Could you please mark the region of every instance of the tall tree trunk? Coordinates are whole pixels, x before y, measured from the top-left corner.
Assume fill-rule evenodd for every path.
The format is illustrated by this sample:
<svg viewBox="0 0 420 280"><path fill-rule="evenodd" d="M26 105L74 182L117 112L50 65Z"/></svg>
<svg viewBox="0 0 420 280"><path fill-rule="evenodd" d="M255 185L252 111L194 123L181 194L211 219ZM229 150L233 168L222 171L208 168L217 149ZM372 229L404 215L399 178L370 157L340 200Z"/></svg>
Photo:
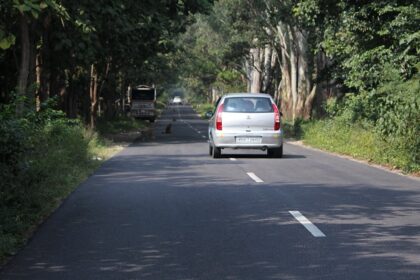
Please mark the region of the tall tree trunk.
<svg viewBox="0 0 420 280"><path fill-rule="evenodd" d="M36 49L38 36L36 35L38 26L36 22L32 21L29 32L30 46L29 69L28 84L28 88L26 92L27 98L27 103L26 107L31 110L35 110L35 93L39 85L36 82L36 57L37 53Z"/></svg>
<svg viewBox="0 0 420 280"><path fill-rule="evenodd" d="M48 98L50 94L50 53L49 36L51 21L51 14L49 11L43 21L43 31L41 39L41 46L39 51L36 57L36 80L38 87L36 93L36 109L38 112L41 108L41 104L45 102Z"/></svg>
<svg viewBox="0 0 420 280"><path fill-rule="evenodd" d="M261 92L267 93L271 93L273 95L274 92L270 92L271 87L273 82L273 76L274 70L277 64L277 58L276 53L271 45L267 44L265 47L264 54L264 62L262 82Z"/></svg>
<svg viewBox="0 0 420 280"><path fill-rule="evenodd" d="M308 35L306 31L302 31L295 28L294 32L298 51L299 55L298 74L298 93L299 91L298 99L296 107L296 112L299 117L305 119L309 119L311 115L312 106L316 91L316 86L313 86L312 78L313 70L312 64L314 57L310 54L309 47L307 39Z"/></svg>
<svg viewBox="0 0 420 280"><path fill-rule="evenodd" d="M249 68L249 80L248 91L250 92L257 93L261 91L262 75L262 68L263 60L262 56L265 54L261 48L252 48L250 49Z"/></svg>
<svg viewBox="0 0 420 280"><path fill-rule="evenodd" d="M26 96L27 92L28 83L30 67L30 56L31 48L30 44L29 25L29 19L24 13L20 13L20 22L21 44L21 58L19 72L17 87L17 92L18 100L16 108L16 116L22 116L25 110L25 106L24 97Z"/></svg>
<svg viewBox="0 0 420 280"><path fill-rule="evenodd" d="M313 86L312 79L312 74L311 62L313 58L309 50L306 31L302 31L297 28L280 22L277 31L280 43L281 59L281 68L282 76L280 92L281 96L282 111L287 119L291 119L294 123L298 119L306 119L310 118L313 102L316 92L316 86Z"/></svg>
<svg viewBox="0 0 420 280"><path fill-rule="evenodd" d="M42 74L43 70L41 53L39 52L36 56L36 82L38 86L36 93L36 110L37 112L41 110L41 105L43 101L42 99L41 101L41 94L42 78Z"/></svg>
<svg viewBox="0 0 420 280"><path fill-rule="evenodd" d="M110 97L109 95L109 91L105 91L108 85L107 84L111 70L112 62L112 57L111 57L107 59L106 67L105 68L105 72L99 89L98 96L98 107L100 108L102 107L101 100L104 99L107 104L109 104L108 102ZM109 108L113 109L109 106L105 106L105 109L104 107L105 115L107 112L105 111ZM98 114L102 114L102 109L100 109Z"/></svg>
<svg viewBox="0 0 420 280"><path fill-rule="evenodd" d="M299 57L297 51L296 44L293 32L291 27L287 25L287 31L291 39L292 39L289 50L290 62L290 69L291 85L292 107L292 119L293 123L295 121L297 116L296 113L298 97L298 69Z"/></svg>
<svg viewBox="0 0 420 280"><path fill-rule="evenodd" d="M280 63L281 75L281 80L279 84L280 105L280 109L286 119L293 119L293 109L292 90L291 65L290 54L291 42L290 35L285 24L280 23L277 27L277 32L279 39L280 45L278 51L281 55Z"/></svg>
<svg viewBox="0 0 420 280"><path fill-rule="evenodd" d="M90 126L93 130L96 126L97 115L98 101L98 76L96 67L95 63L91 65L91 69L90 94Z"/></svg>

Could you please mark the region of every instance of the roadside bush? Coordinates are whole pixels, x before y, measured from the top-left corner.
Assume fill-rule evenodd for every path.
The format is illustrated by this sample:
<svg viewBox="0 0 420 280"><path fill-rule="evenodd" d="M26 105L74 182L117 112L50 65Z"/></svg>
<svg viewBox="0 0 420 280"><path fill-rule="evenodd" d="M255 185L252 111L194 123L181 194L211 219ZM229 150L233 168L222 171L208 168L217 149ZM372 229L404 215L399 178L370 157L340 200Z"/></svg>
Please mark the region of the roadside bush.
<svg viewBox="0 0 420 280"><path fill-rule="evenodd" d="M418 71L420 67L417 65L417 73L408 80L403 80L399 72L388 65L383 73L383 83L375 89L368 91L363 91L358 94L348 94L341 103L334 99L327 102L325 106L326 111L332 119L333 128L339 128L344 132L349 130L353 131L359 131L360 127L374 135L375 141L380 143L381 147L380 155L375 156L381 162L391 164L402 168L406 170L418 170L420 165L420 77ZM333 131L324 131L328 136ZM314 134L311 131L306 137ZM336 134L337 139L342 136ZM322 123L328 125L326 122L320 122Z"/></svg>
<svg viewBox="0 0 420 280"><path fill-rule="evenodd" d="M345 154L357 158L362 159L380 164L384 164L394 168L402 169L408 172L418 172L420 169L420 165L414 161L410 152L402 149L394 142L384 138L376 129L371 122L358 122L351 124L344 122L341 119L333 118L331 119L313 121L302 124L302 134L301 139L309 145L330 151Z"/></svg>
<svg viewBox="0 0 420 280"><path fill-rule="evenodd" d="M285 121L283 119L281 124L284 135L284 137L288 138L292 138L297 139L301 138L302 134L302 125L305 121L301 119L296 119L295 122Z"/></svg>
<svg viewBox="0 0 420 280"><path fill-rule="evenodd" d="M418 74L408 81L403 81L395 79L377 89L377 93L380 106L378 106L378 118L376 122L376 129L384 138L388 142L400 152L407 155L407 159L413 167L420 165L420 79L420 75Z"/></svg>
<svg viewBox="0 0 420 280"><path fill-rule="evenodd" d="M99 165L100 161L94 160L93 156L101 150L101 144L95 133L88 133L80 121L67 119L63 113L47 108L39 113L29 113L18 120L11 112L10 108L2 107L0 115L0 249L0 263L8 254L12 254L24 241L33 228L46 216L90 173Z"/></svg>
<svg viewBox="0 0 420 280"><path fill-rule="evenodd" d="M17 214L17 210L22 206L22 201L25 197L25 180L23 175L27 172L29 163L25 155L26 151L30 148L26 141L30 136L30 132L28 128L24 128L23 120L15 120L5 119L0 114L0 206L0 260L3 258L1 252L11 251L18 243L18 238L12 233L22 230L21 216Z"/></svg>
<svg viewBox="0 0 420 280"><path fill-rule="evenodd" d="M215 110L214 109L214 104L208 103L204 103L200 104L194 105L194 108L201 117L202 119L206 118L205 115L207 112Z"/></svg>

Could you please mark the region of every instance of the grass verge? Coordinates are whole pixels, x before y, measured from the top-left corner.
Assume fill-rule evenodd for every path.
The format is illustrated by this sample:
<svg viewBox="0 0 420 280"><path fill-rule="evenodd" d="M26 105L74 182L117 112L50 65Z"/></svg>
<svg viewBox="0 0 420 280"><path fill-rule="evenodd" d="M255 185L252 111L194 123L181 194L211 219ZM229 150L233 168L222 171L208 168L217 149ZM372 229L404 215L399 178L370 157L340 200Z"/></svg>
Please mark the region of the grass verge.
<svg viewBox="0 0 420 280"><path fill-rule="evenodd" d="M355 158L382 165L392 169L399 169L414 175L420 173L420 164L415 161L416 155L412 155L409 151L404 150L396 139L385 139L376 133L373 126L366 124L356 123L351 125L345 124L333 119L321 120L308 122L293 126L289 131L289 136L291 135L295 138L302 140L306 144L320 149L350 156Z"/></svg>

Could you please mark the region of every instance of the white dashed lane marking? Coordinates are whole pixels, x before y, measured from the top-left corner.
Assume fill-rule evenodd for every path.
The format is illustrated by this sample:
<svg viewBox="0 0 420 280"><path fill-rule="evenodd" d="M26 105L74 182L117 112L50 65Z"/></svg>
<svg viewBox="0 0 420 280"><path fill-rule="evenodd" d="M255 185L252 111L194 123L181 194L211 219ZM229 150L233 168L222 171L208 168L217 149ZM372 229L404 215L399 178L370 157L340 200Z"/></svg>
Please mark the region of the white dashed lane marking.
<svg viewBox="0 0 420 280"><path fill-rule="evenodd" d="M264 181L258 177L258 176L251 172L247 172L247 175L251 178L256 182L259 183L263 183Z"/></svg>
<svg viewBox="0 0 420 280"><path fill-rule="evenodd" d="M317 227L304 216L298 211L289 211L290 214L298 221L315 237L326 237L326 235Z"/></svg>

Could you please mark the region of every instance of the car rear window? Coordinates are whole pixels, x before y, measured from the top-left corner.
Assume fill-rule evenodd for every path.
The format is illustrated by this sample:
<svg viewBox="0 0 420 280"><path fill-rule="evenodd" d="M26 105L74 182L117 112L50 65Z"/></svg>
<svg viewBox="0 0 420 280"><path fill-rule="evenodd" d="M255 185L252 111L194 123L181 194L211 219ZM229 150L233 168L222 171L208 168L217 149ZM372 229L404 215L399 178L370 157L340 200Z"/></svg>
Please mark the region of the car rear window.
<svg viewBox="0 0 420 280"><path fill-rule="evenodd" d="M224 100L223 112L227 112L250 113L264 113L273 112L272 104L269 98L261 97L231 97Z"/></svg>

